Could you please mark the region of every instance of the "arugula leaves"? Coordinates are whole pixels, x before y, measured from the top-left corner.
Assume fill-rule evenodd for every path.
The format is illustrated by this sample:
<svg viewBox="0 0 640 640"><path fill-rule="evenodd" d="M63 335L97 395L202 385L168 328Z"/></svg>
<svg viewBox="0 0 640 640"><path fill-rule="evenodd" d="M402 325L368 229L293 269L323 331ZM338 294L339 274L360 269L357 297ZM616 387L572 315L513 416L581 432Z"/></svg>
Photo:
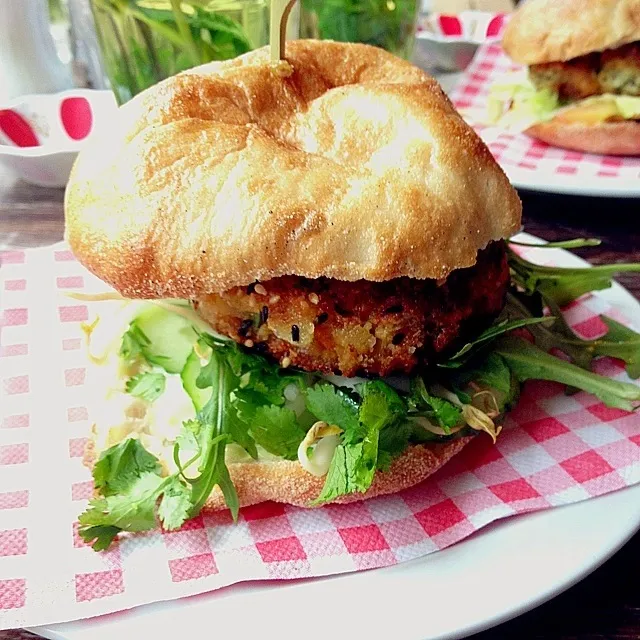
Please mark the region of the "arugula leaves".
<svg viewBox="0 0 640 640"><path fill-rule="evenodd" d="M615 264L576 268L541 266L530 262L508 248L508 259L514 284L520 287L528 294L538 293L561 306L566 305L586 293L609 288L615 275L627 272L640 272L640 263Z"/></svg>
<svg viewBox="0 0 640 640"><path fill-rule="evenodd" d="M583 390L594 395L611 407L619 408L628 411L633 411L634 407L633 402L640 401L640 388L634 384L622 382L586 371L566 361L551 355L525 340L514 336L509 336L500 339L494 351L503 358L509 368L521 383L530 379L555 381Z"/></svg>
<svg viewBox="0 0 640 640"><path fill-rule="evenodd" d="M542 324L549 324L553 322L553 318L545 317L525 317L514 320L510 320L506 318L495 323L484 331L474 340L466 344L448 359L438 365L443 368L457 368L463 365L469 357L478 353L483 348L487 347L494 340L500 336L521 328L527 328L533 325Z"/></svg>

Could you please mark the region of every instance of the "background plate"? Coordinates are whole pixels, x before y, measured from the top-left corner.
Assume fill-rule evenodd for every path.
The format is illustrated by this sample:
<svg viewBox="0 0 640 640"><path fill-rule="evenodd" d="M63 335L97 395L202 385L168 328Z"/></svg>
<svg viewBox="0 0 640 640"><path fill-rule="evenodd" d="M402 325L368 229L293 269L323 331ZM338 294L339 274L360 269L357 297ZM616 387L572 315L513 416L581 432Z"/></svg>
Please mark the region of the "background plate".
<svg viewBox="0 0 640 640"><path fill-rule="evenodd" d="M487 118L487 100L490 88L496 82L505 81L505 74L521 72L522 68L507 57L499 44L488 44L479 48L471 64L457 79L454 87L448 79L443 85L456 107L487 144L492 153L515 187L535 191L578 195L629 198L640 197L640 157L627 157L590 154L553 147L520 133L510 132L495 126L486 126Z"/></svg>

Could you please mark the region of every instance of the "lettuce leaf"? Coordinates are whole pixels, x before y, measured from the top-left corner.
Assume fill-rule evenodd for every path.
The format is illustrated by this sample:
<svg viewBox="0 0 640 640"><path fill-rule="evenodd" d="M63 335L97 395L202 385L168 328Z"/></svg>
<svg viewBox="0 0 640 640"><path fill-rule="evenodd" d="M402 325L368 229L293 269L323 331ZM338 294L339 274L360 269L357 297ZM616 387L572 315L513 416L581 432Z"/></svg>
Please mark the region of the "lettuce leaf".
<svg viewBox="0 0 640 640"><path fill-rule="evenodd" d="M574 121L579 121L581 117L587 118L587 123L600 118L613 117L627 120L640 118L640 97L620 95L607 93L572 102L563 102L559 100L557 93L547 88L537 89L521 71L504 75L501 80L493 84L488 93L486 115L474 118L483 124L492 124L514 131L524 131L534 124L547 121L558 116Z"/></svg>

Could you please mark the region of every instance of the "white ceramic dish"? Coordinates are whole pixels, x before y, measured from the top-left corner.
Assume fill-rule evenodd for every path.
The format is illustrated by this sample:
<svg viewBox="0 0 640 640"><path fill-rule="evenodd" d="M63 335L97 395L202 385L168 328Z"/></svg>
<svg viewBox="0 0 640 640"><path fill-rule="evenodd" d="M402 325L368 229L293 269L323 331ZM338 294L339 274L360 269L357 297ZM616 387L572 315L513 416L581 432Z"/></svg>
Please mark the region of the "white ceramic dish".
<svg viewBox="0 0 640 640"><path fill-rule="evenodd" d="M55 94L38 94L22 96L0 106L0 164L23 180L39 186L64 187L77 153L98 128L108 126L118 108L111 91L80 90L75 89Z"/></svg>
<svg viewBox="0 0 640 640"><path fill-rule="evenodd" d="M280 583L251 582L182 600L155 604L99 618L37 628L30 631L55 640L104 640L151 637L157 640L174 640L197 630L233 630L234 637L246 638L269 637L270 631L281 640L324 640L331 635L341 638L393 638L397 640L439 640L461 638L499 624L537 606L564 591L601 565L640 529L640 484L602 497L559 508L497 522L469 538L445 550L414 561L388 568L317 579ZM640 317L640 304L618 284L599 294L631 318ZM547 248L537 260L552 259L561 266L582 266L586 263L565 251ZM521 240L534 241L533 237L522 233Z"/></svg>
<svg viewBox="0 0 640 640"><path fill-rule="evenodd" d="M466 69L481 44L497 41L502 31L505 18L503 14L478 11L465 11L455 15L431 13L420 18L418 22L413 62L425 70L433 72L457 72Z"/></svg>

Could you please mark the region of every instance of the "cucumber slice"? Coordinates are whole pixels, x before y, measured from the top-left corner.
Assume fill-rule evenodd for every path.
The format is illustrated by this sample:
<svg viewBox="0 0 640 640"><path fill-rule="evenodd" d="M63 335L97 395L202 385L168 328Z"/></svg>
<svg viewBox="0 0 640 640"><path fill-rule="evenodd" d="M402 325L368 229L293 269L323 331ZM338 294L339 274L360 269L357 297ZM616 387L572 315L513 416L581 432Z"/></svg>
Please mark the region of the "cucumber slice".
<svg viewBox="0 0 640 640"><path fill-rule="evenodd" d="M210 387L206 389L201 389L197 387L196 382L201 370L201 366L200 359L194 350L192 349L181 372L181 376L183 387L193 402L194 407L197 413L201 410L210 398L212 391Z"/></svg>
<svg viewBox="0 0 640 640"><path fill-rule="evenodd" d="M183 317L155 305L151 305L135 317L132 323L136 325L149 340L149 344L143 345L141 349L144 356L150 363L158 365L171 374L180 373L184 367L187 359L192 351L198 337L191 323Z"/></svg>

